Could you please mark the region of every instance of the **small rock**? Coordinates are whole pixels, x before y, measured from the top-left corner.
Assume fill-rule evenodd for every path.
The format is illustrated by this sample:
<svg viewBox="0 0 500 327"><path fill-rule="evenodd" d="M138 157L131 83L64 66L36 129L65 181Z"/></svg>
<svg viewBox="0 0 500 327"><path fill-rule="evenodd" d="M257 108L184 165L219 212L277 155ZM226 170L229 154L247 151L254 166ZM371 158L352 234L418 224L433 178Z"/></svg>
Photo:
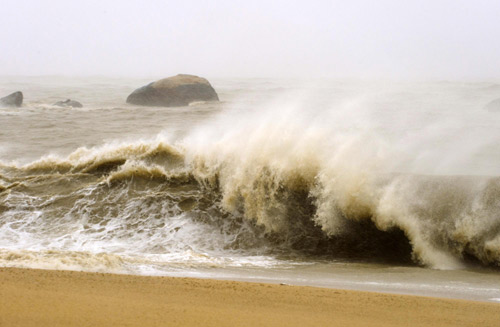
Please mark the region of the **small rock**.
<svg viewBox="0 0 500 327"><path fill-rule="evenodd" d="M80 108L84 106L80 103L80 102L69 99L68 99L64 101L59 101L53 104L54 106L67 107L71 107Z"/></svg>
<svg viewBox="0 0 500 327"><path fill-rule="evenodd" d="M0 99L0 105L2 106L19 107L22 105L23 99L23 93L19 91L17 91L5 97L1 98Z"/></svg>

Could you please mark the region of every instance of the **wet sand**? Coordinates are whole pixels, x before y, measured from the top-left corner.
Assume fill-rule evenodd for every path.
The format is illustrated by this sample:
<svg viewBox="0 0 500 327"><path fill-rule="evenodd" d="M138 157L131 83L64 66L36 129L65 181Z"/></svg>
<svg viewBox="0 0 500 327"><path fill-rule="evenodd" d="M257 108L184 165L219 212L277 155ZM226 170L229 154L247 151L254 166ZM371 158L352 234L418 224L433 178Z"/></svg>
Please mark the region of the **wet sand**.
<svg viewBox="0 0 500 327"><path fill-rule="evenodd" d="M328 326L498 326L500 319L500 304L493 303L385 294L282 285L184 278L152 277L61 271L0 268L0 326Z"/></svg>

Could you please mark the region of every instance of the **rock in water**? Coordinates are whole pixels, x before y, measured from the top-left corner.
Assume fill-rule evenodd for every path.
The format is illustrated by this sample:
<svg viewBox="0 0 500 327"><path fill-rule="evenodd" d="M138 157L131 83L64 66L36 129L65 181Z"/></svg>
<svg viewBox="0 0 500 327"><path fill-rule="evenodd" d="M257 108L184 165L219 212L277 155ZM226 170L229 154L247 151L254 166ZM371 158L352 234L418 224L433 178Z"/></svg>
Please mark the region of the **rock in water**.
<svg viewBox="0 0 500 327"><path fill-rule="evenodd" d="M22 105L23 99L23 93L19 91L17 91L5 97L1 98L0 99L0 105L5 106L12 106L19 107Z"/></svg>
<svg viewBox="0 0 500 327"><path fill-rule="evenodd" d="M64 101L59 101L53 104L55 106L67 107L71 107L80 108L84 106L80 103L80 102L69 99L68 99Z"/></svg>
<svg viewBox="0 0 500 327"><path fill-rule="evenodd" d="M208 81L204 78L192 75L180 74L179 75L159 80L137 89L128 96L126 102L132 104L148 106L163 106L167 107L178 106L186 106L195 101L219 101L218 95Z"/></svg>
<svg viewBox="0 0 500 327"><path fill-rule="evenodd" d="M484 108L489 111L500 111L500 98L498 99L496 99L488 103Z"/></svg>

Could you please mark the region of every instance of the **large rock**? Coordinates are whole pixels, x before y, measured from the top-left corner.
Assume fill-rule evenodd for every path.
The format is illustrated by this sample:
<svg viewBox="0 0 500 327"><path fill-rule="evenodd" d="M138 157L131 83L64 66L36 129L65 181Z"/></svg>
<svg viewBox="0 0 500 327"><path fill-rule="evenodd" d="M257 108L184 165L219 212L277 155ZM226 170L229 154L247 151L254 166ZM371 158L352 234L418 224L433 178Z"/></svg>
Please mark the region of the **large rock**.
<svg viewBox="0 0 500 327"><path fill-rule="evenodd" d="M137 89L127 97L127 103L148 106L163 106L167 107L178 106L185 106L192 102L199 101L218 101L218 95L208 81L204 78L192 75L180 74L179 75L159 80Z"/></svg>
<svg viewBox="0 0 500 327"><path fill-rule="evenodd" d="M17 91L5 97L1 98L0 99L0 106L12 106L19 107L22 105L23 99L23 93L19 91Z"/></svg>
<svg viewBox="0 0 500 327"><path fill-rule="evenodd" d="M499 98L490 102L484 107L486 110L493 111L500 111L500 98Z"/></svg>
<svg viewBox="0 0 500 327"><path fill-rule="evenodd" d="M80 108L84 106L80 103L80 102L69 99L68 99L64 101L59 101L53 104L55 106L65 107L69 107Z"/></svg>

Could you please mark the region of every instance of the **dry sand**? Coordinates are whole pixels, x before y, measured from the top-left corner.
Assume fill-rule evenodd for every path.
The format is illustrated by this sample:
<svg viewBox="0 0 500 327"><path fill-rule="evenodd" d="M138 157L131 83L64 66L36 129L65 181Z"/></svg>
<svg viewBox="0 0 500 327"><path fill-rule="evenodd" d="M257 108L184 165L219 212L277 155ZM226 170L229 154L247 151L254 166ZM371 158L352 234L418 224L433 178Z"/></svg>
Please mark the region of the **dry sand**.
<svg viewBox="0 0 500 327"><path fill-rule="evenodd" d="M0 326L199 326L424 326L500 326L500 304L444 299L303 287L241 282L193 279L187 278L148 277L77 272L0 268Z"/></svg>

